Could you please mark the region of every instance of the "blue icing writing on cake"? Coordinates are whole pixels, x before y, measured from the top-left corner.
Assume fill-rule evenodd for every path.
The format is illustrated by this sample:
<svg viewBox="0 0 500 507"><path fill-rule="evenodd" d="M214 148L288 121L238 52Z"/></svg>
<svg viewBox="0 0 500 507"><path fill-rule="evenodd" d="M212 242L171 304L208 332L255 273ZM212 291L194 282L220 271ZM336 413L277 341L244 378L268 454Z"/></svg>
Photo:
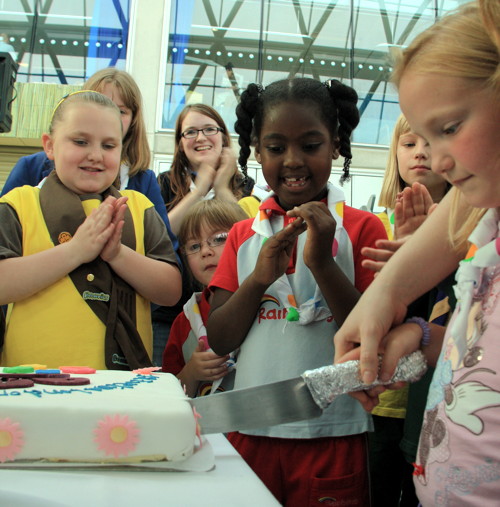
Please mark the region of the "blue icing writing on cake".
<svg viewBox="0 0 500 507"><path fill-rule="evenodd" d="M80 393L84 395L91 395L91 394L105 391L122 390L129 390L137 388L141 384L146 383L150 384L161 379L155 375L138 375L133 378L125 382L118 382L79 388L70 387L66 388L38 389L33 389L11 390L10 389L0 390L0 398L8 396L35 396L39 398L44 396L65 395L75 395L75 393Z"/></svg>

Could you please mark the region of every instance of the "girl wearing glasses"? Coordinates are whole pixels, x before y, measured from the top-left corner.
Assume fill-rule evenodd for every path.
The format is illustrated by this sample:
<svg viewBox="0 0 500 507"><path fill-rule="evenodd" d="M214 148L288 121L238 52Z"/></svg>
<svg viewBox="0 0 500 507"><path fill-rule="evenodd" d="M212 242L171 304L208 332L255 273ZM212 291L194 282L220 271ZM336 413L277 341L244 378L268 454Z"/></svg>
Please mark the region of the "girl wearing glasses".
<svg viewBox="0 0 500 507"><path fill-rule="evenodd" d="M168 341L163 355L162 370L176 375L185 386L187 394L191 397L211 393L213 384L220 384L223 378L223 384L218 386L218 391L230 388L233 375L225 378L231 370L230 355L220 356L208 349L205 326L210 308L211 293L206 289L214 273L225 245L228 233L234 223L247 218L246 213L235 203L226 202L218 199L197 202L188 211L180 227L178 236L184 263L188 267L189 273L199 285L205 289L201 292L195 292L186 303L172 325Z"/></svg>
<svg viewBox="0 0 500 507"><path fill-rule="evenodd" d="M176 120L174 159L170 170L159 175L158 179L166 206L173 233L178 234L180 225L188 210L195 203L205 199L217 198L224 201L237 202L241 193L239 189L241 178L237 170L236 160L231 147L231 140L224 122L220 115L212 107L202 104L193 104L185 107Z"/></svg>

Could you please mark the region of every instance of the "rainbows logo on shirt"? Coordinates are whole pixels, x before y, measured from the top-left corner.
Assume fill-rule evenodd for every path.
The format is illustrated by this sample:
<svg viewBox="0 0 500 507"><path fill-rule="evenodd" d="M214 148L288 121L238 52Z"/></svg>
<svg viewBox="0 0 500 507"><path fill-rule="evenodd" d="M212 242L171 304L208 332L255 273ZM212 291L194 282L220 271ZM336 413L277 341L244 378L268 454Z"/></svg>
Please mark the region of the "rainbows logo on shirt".
<svg viewBox="0 0 500 507"><path fill-rule="evenodd" d="M277 304L275 305L280 306L280 303L278 299L277 298L267 294L264 294L264 295L261 299L260 305L258 306L261 306L267 302L271 302Z"/></svg>

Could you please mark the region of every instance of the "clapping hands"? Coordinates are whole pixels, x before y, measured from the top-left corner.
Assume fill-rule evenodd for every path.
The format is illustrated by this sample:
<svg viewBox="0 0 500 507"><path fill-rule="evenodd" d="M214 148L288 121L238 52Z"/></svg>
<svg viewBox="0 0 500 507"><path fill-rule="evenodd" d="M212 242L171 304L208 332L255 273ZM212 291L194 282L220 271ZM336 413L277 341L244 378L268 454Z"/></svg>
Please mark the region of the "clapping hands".
<svg viewBox="0 0 500 507"><path fill-rule="evenodd" d="M195 185L204 196L212 187L216 194L230 190L230 184L233 177L237 173L236 156L230 147L223 148L220 156L214 157L203 162L199 168L195 180Z"/></svg>
<svg viewBox="0 0 500 507"><path fill-rule="evenodd" d="M394 212L395 225L394 230L394 240L377 240L376 248L364 247L360 253L369 258L362 261L362 266L377 272L379 272L393 255L420 226L437 207L437 203L433 203L431 195L425 186L416 182L410 187L405 188L397 197Z"/></svg>
<svg viewBox="0 0 500 507"><path fill-rule="evenodd" d="M411 187L407 187L397 195L394 212L395 224L395 239L402 239L407 237L414 233L432 212L437 207L437 203L434 203L428 189L422 184L415 182Z"/></svg>
<svg viewBox="0 0 500 507"><path fill-rule="evenodd" d="M314 271L314 268L324 263L326 258L332 255L332 245L334 240L336 229L336 222L325 204L320 202L312 201L294 208L288 212L288 216L296 217L305 224L308 231L308 235L303 254L304 258L304 262L308 268Z"/></svg>
<svg viewBox="0 0 500 507"><path fill-rule="evenodd" d="M74 251L75 256L80 260L80 264L90 262L100 255L103 260L110 262L119 255L122 244L121 240L125 214L127 207L126 203L128 198L123 196L119 198L108 196L98 207L91 212L77 230L70 244Z"/></svg>

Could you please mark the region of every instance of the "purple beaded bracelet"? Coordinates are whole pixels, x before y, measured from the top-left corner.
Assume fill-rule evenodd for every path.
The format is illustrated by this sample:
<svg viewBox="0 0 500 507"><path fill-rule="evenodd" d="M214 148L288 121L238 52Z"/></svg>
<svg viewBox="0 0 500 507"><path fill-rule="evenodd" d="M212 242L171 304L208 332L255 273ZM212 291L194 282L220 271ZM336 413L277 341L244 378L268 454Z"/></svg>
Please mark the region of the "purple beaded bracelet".
<svg viewBox="0 0 500 507"><path fill-rule="evenodd" d="M420 317L413 317L406 319L405 323L414 323L420 326L423 334L421 341L421 346L425 346L429 345L431 332L429 324L427 321Z"/></svg>

